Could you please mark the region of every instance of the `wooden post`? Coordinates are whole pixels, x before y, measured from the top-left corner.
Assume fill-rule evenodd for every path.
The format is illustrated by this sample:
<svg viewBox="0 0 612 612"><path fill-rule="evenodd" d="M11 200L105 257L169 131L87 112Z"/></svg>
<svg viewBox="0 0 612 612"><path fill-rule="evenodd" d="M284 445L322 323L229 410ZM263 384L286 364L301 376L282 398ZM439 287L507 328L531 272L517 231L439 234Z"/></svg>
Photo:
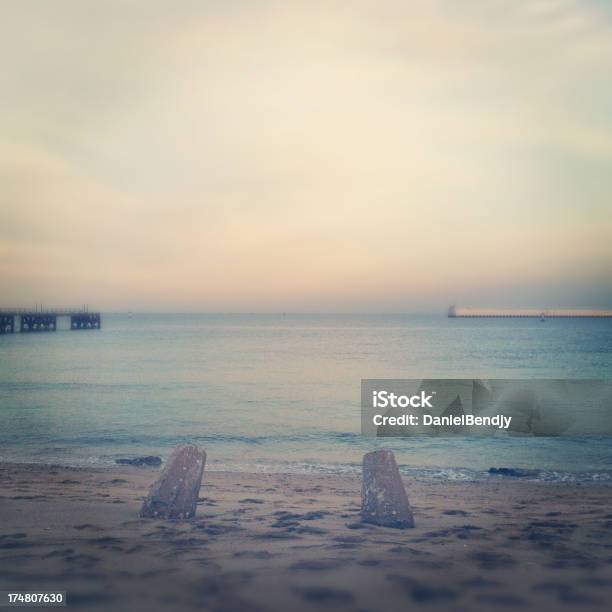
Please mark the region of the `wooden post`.
<svg viewBox="0 0 612 612"><path fill-rule="evenodd" d="M206 451L195 445L178 446L173 452L159 478L152 486L140 512L140 516L146 518L187 519L195 516L199 491L201 484L206 458Z"/></svg>
<svg viewBox="0 0 612 612"><path fill-rule="evenodd" d="M386 527L401 528L409 528L414 527L414 520L412 512L393 452L389 450L379 450L364 455L363 460L362 509L362 521Z"/></svg>

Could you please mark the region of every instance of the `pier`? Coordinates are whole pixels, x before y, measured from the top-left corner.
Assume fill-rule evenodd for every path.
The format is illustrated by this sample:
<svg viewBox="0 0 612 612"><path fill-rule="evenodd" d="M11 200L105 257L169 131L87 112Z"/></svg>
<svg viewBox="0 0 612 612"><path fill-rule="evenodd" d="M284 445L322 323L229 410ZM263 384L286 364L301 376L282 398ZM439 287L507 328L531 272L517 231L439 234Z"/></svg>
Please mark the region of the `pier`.
<svg viewBox="0 0 612 612"><path fill-rule="evenodd" d="M57 330L57 321L59 317L70 317L70 330L92 330L101 328L101 314L97 312L90 312L87 308L79 309L39 309L17 308L0 308L0 334L14 333L18 331L23 333L44 332L52 332Z"/></svg>
<svg viewBox="0 0 612 612"><path fill-rule="evenodd" d="M554 318L612 318L612 310L567 309L519 309L497 308L481 308L461 307L453 305L449 307L448 314L448 318L537 318L541 319Z"/></svg>

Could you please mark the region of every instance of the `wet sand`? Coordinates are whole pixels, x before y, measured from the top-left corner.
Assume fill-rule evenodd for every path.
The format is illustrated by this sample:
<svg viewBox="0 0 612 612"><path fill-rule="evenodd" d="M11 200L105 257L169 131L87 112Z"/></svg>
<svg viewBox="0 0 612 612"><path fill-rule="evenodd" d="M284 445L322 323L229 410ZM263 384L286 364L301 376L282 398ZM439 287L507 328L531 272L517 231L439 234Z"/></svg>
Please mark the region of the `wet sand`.
<svg viewBox="0 0 612 612"><path fill-rule="evenodd" d="M70 610L210 610L214 611L289 610L293 612L323 610L398 611L413 607L429 610L497 610L522 609L605 610L612 597L612 487L528 483L503 477L476 483L404 479L416 520L415 529L399 530L361 524L359 514L361 481L356 477L205 472L196 518L190 521L166 521L137 518L142 501L158 470L125 466L108 469L82 469L37 465L0 464L0 590L66 590Z"/></svg>

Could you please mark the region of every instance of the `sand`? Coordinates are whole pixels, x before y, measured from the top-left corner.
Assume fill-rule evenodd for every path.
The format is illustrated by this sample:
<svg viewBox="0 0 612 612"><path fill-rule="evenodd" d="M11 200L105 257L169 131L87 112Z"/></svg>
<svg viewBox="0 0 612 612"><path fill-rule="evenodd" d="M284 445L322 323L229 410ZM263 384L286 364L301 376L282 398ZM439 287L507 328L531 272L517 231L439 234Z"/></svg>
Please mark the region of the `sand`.
<svg viewBox="0 0 612 612"><path fill-rule="evenodd" d="M158 470L120 465L111 469L86 469L0 463L0 590L66 590L69 610L291 610L388 610L475 610L516 609L605 610L612 598L612 487L529 483L507 478L475 483L405 479L416 522L415 529L399 530L360 524L360 478L346 476L253 474L205 471L196 518L189 521L164 521L137 517L143 499Z"/></svg>

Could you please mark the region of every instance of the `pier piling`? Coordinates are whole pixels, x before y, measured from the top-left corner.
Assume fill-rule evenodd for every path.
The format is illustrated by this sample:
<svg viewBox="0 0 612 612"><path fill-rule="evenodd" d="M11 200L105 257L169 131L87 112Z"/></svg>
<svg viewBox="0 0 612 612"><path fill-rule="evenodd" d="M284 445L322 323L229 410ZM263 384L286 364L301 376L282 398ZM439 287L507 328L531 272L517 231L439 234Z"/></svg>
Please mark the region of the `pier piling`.
<svg viewBox="0 0 612 612"><path fill-rule="evenodd" d="M57 330L57 317L70 317L70 330L92 330L101 328L101 314L97 312L90 312L86 309L48 309L6 308L0 310L0 334L14 333L17 329L23 333L46 332L53 332Z"/></svg>
<svg viewBox="0 0 612 612"><path fill-rule="evenodd" d="M15 317L10 314L0 314L0 334L10 333L14 333L15 329Z"/></svg>
<svg viewBox="0 0 612 612"><path fill-rule="evenodd" d="M453 305L448 308L448 318L538 318L542 320L548 319L567 318L588 318L607 319L612 318L612 310L569 309L524 309L502 308L480 308L462 307Z"/></svg>

